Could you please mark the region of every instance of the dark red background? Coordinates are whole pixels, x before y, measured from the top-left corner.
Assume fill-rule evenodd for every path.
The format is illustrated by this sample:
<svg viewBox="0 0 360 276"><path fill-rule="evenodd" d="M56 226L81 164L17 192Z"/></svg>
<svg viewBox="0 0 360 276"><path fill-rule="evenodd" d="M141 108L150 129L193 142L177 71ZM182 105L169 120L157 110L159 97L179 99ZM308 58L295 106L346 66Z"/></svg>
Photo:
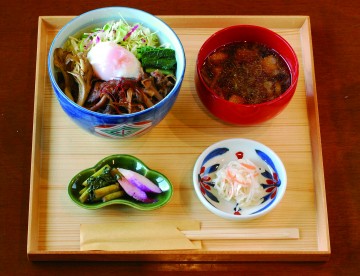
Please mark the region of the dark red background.
<svg viewBox="0 0 360 276"><path fill-rule="evenodd" d="M359 182L360 170L360 118L359 114L360 98L360 64L359 60L360 38L360 2L356 0L303 0L299 1L275 0L248 1L242 0L231 1L227 0L207 1L186 0L178 1L165 0L149 1L144 0L118 1L52 1L44 0L30 1L17 0L1 2L0 7L1 38L0 43L0 128L1 132L0 145L0 275L75 275L92 274L96 275L129 273L150 274L173 271L194 271L208 270L207 275L226 271L230 274L288 275L292 273L296 275L357 275L360 271L360 230L359 226L360 212L360 186ZM158 15L309 15L311 20L316 82L318 97L325 175L332 254L330 260L324 263L290 263L286 262L266 263L237 263L225 264L219 263L193 264L181 263L159 264L103 262L29 262L26 255L28 210L34 95L38 16L47 15L77 15L95 8L115 5L129 6L142 9Z"/></svg>

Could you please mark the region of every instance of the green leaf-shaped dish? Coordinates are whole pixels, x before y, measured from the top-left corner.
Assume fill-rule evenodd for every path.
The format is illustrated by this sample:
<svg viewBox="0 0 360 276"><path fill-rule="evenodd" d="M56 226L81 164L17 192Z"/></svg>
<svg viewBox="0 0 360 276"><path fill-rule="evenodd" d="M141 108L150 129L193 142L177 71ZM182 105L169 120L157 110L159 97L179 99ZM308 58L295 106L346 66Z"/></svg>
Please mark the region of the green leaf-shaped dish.
<svg viewBox="0 0 360 276"><path fill-rule="evenodd" d="M140 210L153 210L164 206L170 199L173 193L173 188L171 182L162 174L149 168L140 160L134 156L123 154L115 154L107 157L98 162L95 166L84 170L80 172L72 178L68 186L68 193L70 197L77 205L86 209L98 209L109 205L120 204L127 205ZM149 179L161 189L163 193L151 195L157 201L153 203L145 203L138 201L127 195L126 195L121 198L111 200L107 202L83 203L79 200L79 191L84 187L82 184L85 180L101 168L107 164L113 167L122 168L131 170L143 175Z"/></svg>

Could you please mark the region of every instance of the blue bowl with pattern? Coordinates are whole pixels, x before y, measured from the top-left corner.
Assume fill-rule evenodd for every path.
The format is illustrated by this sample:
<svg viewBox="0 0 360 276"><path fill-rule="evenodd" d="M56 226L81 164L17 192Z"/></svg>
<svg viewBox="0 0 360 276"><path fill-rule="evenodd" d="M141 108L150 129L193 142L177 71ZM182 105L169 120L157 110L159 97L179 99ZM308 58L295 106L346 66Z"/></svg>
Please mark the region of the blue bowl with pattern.
<svg viewBox="0 0 360 276"><path fill-rule="evenodd" d="M126 7L108 7L89 11L76 17L66 24L58 33L55 37L51 45L48 55L48 71L52 87L58 101L64 112L81 128L88 132L97 136L119 139L126 138L135 137L147 132L157 125L168 114L176 100L182 84L185 72L186 62L184 50L181 42L175 31L159 18L144 11ZM169 45L175 52L177 65L175 74L176 80L175 84L171 91L160 101L151 107L135 113L112 115L94 112L77 104L66 96L58 84L57 79L57 73L54 64L54 52L56 48L62 48L64 44L70 36L77 36L96 27L103 27L106 23L120 19L124 19L127 23L136 24L138 23L156 33L159 39L161 45Z"/></svg>
<svg viewBox="0 0 360 276"><path fill-rule="evenodd" d="M285 193L287 184L287 175L284 165L278 155L268 147L263 144L256 141L247 139L236 138L234 139L222 140L210 146L201 153L195 164L193 172L193 183L196 194L202 204L210 211L216 215L226 219L241 221L245 221L258 218L268 213L272 210L279 204Z"/></svg>

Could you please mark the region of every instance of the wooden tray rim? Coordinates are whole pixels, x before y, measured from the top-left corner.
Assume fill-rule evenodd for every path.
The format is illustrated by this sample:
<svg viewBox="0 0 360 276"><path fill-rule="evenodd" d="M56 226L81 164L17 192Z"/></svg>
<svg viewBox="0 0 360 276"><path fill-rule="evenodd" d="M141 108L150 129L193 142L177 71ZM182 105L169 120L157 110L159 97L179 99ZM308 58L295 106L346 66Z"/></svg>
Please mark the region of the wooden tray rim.
<svg viewBox="0 0 360 276"><path fill-rule="evenodd" d="M101 252L61 251L33 250L32 233L37 230L31 219L34 212L32 202L37 199L34 181L36 174L35 164L40 163L39 142L41 135L41 111L41 103L34 101L33 134L31 168L29 210L27 253L29 260L36 261L67 260L97 260L146 261L172 261L176 260L189 261L272 261L327 261L331 255L329 232L327 214L325 184L321 146L320 129L317 100L311 34L310 17L301 15L289 16L263 16L253 15L249 16L227 15L166 15L158 17L164 20L177 18L182 19L193 19L205 21L216 18L216 28L231 23L237 24L245 22L247 24L265 25L270 28L298 28L303 39L301 43L302 51L306 50L310 59L304 61L311 70L305 76L305 81L307 97L307 106L309 118L309 126L311 134L311 144L313 149L320 149L316 154L312 151L314 163L313 169L318 173L314 173L317 213L321 213L321 216L317 216L318 236L318 251L265 251L255 251L251 252L231 251L226 252L222 251L200 252L177 251L170 253L166 251L124 252ZM70 19L75 16L40 16L38 22L38 31L35 90L35 100L37 95L44 87L38 72L43 70L42 66L46 66L46 57L41 56L40 49L43 44L42 35L48 28L59 28L63 19ZM161 257L154 258L154 254ZM180 23L183 28L184 23Z"/></svg>

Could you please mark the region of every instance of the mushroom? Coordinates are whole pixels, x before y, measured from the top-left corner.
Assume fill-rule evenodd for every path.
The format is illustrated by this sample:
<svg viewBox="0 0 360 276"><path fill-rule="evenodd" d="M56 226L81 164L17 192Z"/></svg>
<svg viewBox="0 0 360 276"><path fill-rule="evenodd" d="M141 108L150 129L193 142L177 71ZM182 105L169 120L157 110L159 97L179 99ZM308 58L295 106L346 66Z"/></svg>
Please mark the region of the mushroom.
<svg viewBox="0 0 360 276"><path fill-rule="evenodd" d="M74 62L74 69L70 72L69 73L73 75L75 79L79 86L79 90L77 102L78 105L83 106L87 98L91 88L91 82L93 74L93 70L91 65L87 58L85 57L83 53L77 53L79 54L73 56L69 55L67 56L68 60L67 59L66 63L70 61Z"/></svg>
<svg viewBox="0 0 360 276"><path fill-rule="evenodd" d="M162 100L163 98L158 91L155 86L154 81L152 77L142 80L142 83L145 89L144 92L150 96L151 97L155 96L158 101Z"/></svg>
<svg viewBox="0 0 360 276"><path fill-rule="evenodd" d="M71 93L71 79L69 74L73 75L75 80L78 84L78 90L79 88L77 103L81 106L83 106L86 100L91 89L91 82L93 74L93 70L91 65L88 60L83 53L78 53L76 56L71 53L60 48L56 48L54 52L54 64L61 72L64 78L65 86L64 92L68 98L74 101L74 99Z"/></svg>
<svg viewBox="0 0 360 276"><path fill-rule="evenodd" d="M74 101L73 97L71 93L71 80L69 75L67 72L68 70L67 65L65 61L68 54L69 56L70 52L67 52L60 48L56 48L54 52L54 64L61 72L63 76L65 84L64 92L67 97L73 101Z"/></svg>

